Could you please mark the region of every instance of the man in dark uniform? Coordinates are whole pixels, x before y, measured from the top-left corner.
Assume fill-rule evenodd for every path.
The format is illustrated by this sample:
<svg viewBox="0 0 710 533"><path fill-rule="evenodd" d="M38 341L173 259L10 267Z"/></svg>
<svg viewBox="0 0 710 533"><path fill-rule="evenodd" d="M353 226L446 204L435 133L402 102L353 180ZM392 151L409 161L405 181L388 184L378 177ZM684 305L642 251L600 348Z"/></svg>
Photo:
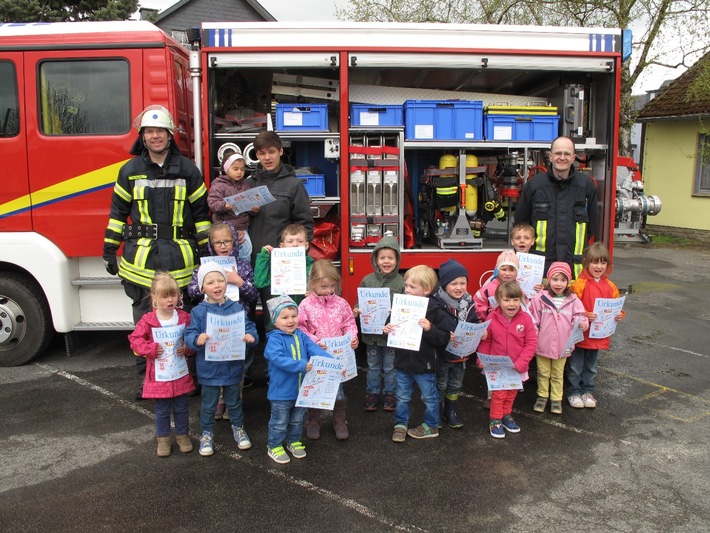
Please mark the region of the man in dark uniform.
<svg viewBox="0 0 710 533"><path fill-rule="evenodd" d="M130 152L135 157L120 168L113 192L109 220L104 239L103 256L107 272L112 275L119 274L126 293L132 300L134 324L151 309L150 288L156 271L169 271L183 291L183 300L186 305L189 301L186 290L198 262L198 248L206 247L210 219L207 202L207 191L201 173L192 161L180 154L173 137L175 129L172 116L165 107L153 105L148 107L134 120L134 125L139 131L139 135ZM137 400L142 398L142 378L145 373L145 358L138 356L136 362L141 381L136 394ZM122 257L118 260L117 251L124 242Z"/></svg>
<svg viewBox="0 0 710 533"><path fill-rule="evenodd" d="M589 241L596 233L598 217L597 188L593 181L586 175L577 171L573 165L576 157L574 142L568 137L562 136L553 140L550 151L550 166L547 171L533 176L524 186L515 210L515 223L528 223L535 228L536 236L534 249L530 252L545 256L545 273L553 261L562 261L569 264L576 278L582 269L582 254Z"/></svg>

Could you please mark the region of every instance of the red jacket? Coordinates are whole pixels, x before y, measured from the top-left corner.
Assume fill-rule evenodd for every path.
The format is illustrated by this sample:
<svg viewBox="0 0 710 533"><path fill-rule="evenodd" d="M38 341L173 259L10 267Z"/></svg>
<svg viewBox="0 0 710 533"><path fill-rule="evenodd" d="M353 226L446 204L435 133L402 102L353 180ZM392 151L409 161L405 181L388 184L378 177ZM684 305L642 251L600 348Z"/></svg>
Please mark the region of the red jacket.
<svg viewBox="0 0 710 533"><path fill-rule="evenodd" d="M142 316L134 331L128 336L131 349L138 355L146 357L146 371L142 395L146 398L173 398L190 392L195 389L193 378L188 374L174 381L162 382L155 381L155 361L158 356L157 352L158 344L152 340L152 328L162 327L154 310ZM190 321L190 314L178 309L178 325L182 324L189 325Z"/></svg>
<svg viewBox="0 0 710 533"><path fill-rule="evenodd" d="M521 309L510 321L503 315L500 307L495 307L488 316L490 323L487 330L488 337L480 342L477 352L490 355L506 356L510 357L518 371L522 374L526 373L530 362L534 356L537 343L537 333L530 314Z"/></svg>
<svg viewBox="0 0 710 533"><path fill-rule="evenodd" d="M596 282L585 268L573 283L571 289L583 303L586 312L593 312L596 298L619 298L619 291L615 284L608 279L606 275ZM610 337L598 339L590 339L589 334L590 328L584 332L584 340L576 344L575 348L592 349L609 349L610 343ZM621 315L625 315L624 310Z"/></svg>

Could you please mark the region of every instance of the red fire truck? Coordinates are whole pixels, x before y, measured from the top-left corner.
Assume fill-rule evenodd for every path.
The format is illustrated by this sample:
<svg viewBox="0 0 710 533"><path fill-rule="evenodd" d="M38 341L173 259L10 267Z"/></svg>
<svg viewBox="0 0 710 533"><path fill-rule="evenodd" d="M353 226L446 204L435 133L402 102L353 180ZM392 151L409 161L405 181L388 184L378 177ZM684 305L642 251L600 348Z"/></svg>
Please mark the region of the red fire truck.
<svg viewBox="0 0 710 533"><path fill-rule="evenodd" d="M137 134L130 122L149 103L167 106L178 124L177 142L183 151L196 158L208 181L216 175L225 149L238 146L251 166L256 164L251 142L260 129L274 128L284 141L284 162L295 166L309 193L318 234L313 245L341 265L343 296L354 304L359 281L371 271L370 249L385 233L395 235L401 243L402 269L423 263L436 267L452 255L468 267L473 291L500 251L507 248L516 201L524 181L546 164L550 141L561 133L575 138L579 165L598 183L600 223L596 238L613 246L620 69L628 39L618 29L416 24L296 23L205 23L187 48L146 21L0 25L0 148L4 165L0 204L0 366L23 364L46 348L54 332L66 333L70 350L74 332L101 329L131 329L130 303L117 278L107 277L100 258L113 182Z"/></svg>

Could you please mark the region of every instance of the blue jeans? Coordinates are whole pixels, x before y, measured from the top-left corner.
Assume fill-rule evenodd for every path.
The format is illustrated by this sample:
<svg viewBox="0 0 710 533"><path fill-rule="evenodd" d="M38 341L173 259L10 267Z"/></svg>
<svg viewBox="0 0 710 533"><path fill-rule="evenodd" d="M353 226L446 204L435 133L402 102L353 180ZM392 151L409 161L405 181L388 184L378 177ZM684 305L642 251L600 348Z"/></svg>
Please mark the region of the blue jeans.
<svg viewBox="0 0 710 533"><path fill-rule="evenodd" d="M367 369L366 392L369 394L378 394L382 391L386 394L394 394L396 387L396 373L394 367L394 349L386 346L368 345L366 347L368 370ZM380 386L380 379L384 372L384 390Z"/></svg>
<svg viewBox="0 0 710 533"><path fill-rule="evenodd" d="M437 368L437 387L440 397L447 395L458 395L461 391L465 374L466 362L451 362L440 359Z"/></svg>
<svg viewBox="0 0 710 533"><path fill-rule="evenodd" d="M268 447L270 450L283 445L284 440L288 443L301 442L304 417L307 409L299 407L295 407L296 400L283 401L281 400L270 400L271 408L271 414L268 426Z"/></svg>
<svg viewBox="0 0 710 533"><path fill-rule="evenodd" d="M594 382L597 371L598 349L593 349L575 348L568 360L566 367L567 369L567 396L580 395L593 392L595 387Z"/></svg>
<svg viewBox="0 0 710 533"><path fill-rule="evenodd" d="M223 399L228 410L231 424L235 428L243 426L244 420L241 395L240 384L226 386L212 386L202 385L200 420L202 432L207 432L214 433L214 429L215 421L214 417L219 399L220 395L220 389L222 389Z"/></svg>
<svg viewBox="0 0 710 533"><path fill-rule="evenodd" d="M156 436L162 437L171 435L170 419L171 411L173 413L175 424L176 435L185 435L189 433L189 421L188 398L187 393L173 398L163 398L155 399L155 407Z"/></svg>
<svg viewBox="0 0 710 533"><path fill-rule="evenodd" d="M411 409L411 401L413 384L416 383L420 391L420 396L425 406L424 415L424 422L432 429L437 429L440 423L439 400L439 395L437 389L437 385L436 374L432 373L416 374L409 373L397 370L396 375L396 396L395 425L402 424L400 425L408 426Z"/></svg>

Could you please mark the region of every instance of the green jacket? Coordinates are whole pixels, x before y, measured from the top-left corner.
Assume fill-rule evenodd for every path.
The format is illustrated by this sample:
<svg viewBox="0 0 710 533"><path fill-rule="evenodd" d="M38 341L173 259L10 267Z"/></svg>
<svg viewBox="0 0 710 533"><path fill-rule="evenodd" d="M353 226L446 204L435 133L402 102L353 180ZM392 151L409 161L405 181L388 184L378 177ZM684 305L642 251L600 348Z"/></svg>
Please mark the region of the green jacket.
<svg viewBox="0 0 710 533"><path fill-rule="evenodd" d="M269 252L264 247L257 253L254 270L254 286L258 289L262 289L270 286L271 282L270 270L271 256ZM314 260L310 255L306 254L306 276L309 277ZM302 301L305 295L288 295L298 304Z"/></svg>

